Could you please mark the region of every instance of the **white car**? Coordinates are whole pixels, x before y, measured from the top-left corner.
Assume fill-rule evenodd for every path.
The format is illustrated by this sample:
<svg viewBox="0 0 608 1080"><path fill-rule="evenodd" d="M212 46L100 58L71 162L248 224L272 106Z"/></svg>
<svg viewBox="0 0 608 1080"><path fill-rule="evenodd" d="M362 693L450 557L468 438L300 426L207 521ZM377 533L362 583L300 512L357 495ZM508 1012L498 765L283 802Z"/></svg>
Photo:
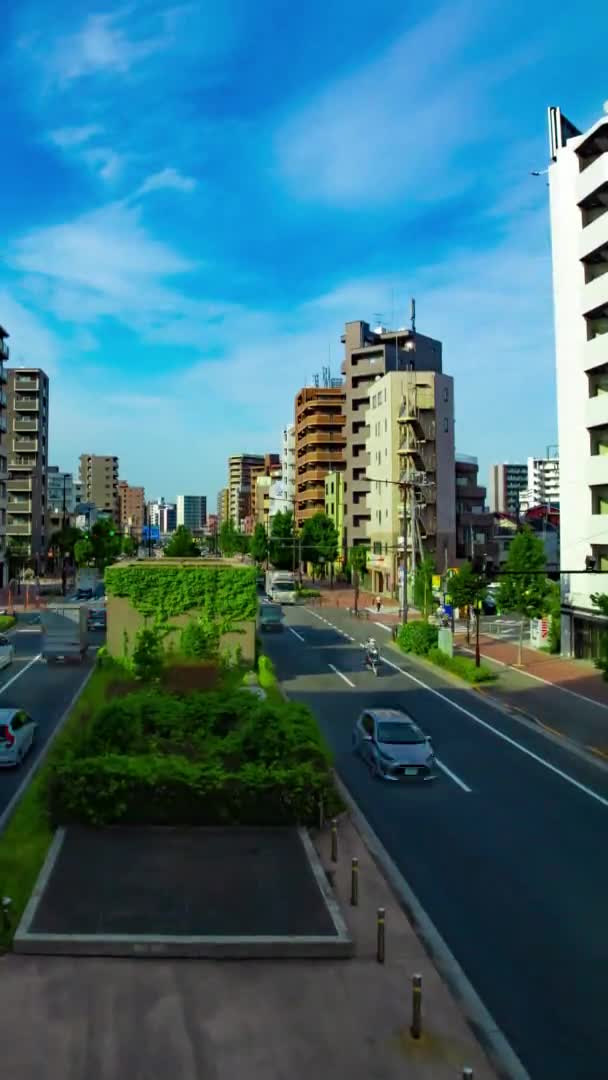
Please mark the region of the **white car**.
<svg viewBox="0 0 608 1080"><path fill-rule="evenodd" d="M13 662L15 653L14 645L12 643L5 635L0 635L0 669L8 666Z"/></svg>
<svg viewBox="0 0 608 1080"><path fill-rule="evenodd" d="M19 765L32 745L39 725L25 711L18 709L0 709L0 767Z"/></svg>

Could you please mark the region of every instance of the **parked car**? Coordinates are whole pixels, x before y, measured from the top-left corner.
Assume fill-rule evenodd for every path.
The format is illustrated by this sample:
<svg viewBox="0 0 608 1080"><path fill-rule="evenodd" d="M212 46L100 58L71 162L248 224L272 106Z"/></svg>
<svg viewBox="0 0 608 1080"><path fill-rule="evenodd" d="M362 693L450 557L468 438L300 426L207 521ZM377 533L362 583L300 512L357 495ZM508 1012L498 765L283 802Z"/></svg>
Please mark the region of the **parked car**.
<svg viewBox="0 0 608 1080"><path fill-rule="evenodd" d="M25 711L18 709L0 709L0 767L16 766L21 763L26 754L30 750L37 732L38 724Z"/></svg>
<svg viewBox="0 0 608 1080"><path fill-rule="evenodd" d="M92 599L94 590L89 587L84 588L79 588L76 593L75 598L77 602L86 602Z"/></svg>
<svg viewBox="0 0 608 1080"><path fill-rule="evenodd" d="M10 640L4 635L0 635L0 669L9 666L13 661L15 653L14 646Z"/></svg>
<svg viewBox="0 0 608 1080"><path fill-rule="evenodd" d="M97 608L95 609L89 609L87 617L87 629L91 631L105 631L107 626L107 614L105 608Z"/></svg>
<svg viewBox="0 0 608 1080"><path fill-rule="evenodd" d="M375 777L393 781L411 778L427 780L434 778L435 757L431 739L423 733L412 718L404 712L396 709L372 708L362 713L355 725L352 736L352 748L367 764Z"/></svg>

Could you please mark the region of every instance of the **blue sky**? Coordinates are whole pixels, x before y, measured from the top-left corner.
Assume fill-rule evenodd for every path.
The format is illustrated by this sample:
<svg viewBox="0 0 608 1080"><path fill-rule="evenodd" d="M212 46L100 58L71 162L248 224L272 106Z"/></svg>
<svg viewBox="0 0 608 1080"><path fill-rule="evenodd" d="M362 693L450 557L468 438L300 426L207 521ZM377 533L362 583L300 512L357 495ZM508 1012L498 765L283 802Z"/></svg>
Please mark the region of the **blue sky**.
<svg viewBox="0 0 608 1080"><path fill-rule="evenodd" d="M51 377L51 461L72 470L81 452L117 453L123 477L153 496L203 492L214 502L230 453L276 451L283 425L292 418L294 394L329 361L339 374L342 325L347 318L407 322L410 295L416 295L419 330L444 340L444 369L455 377L458 450L479 455L484 483L489 462L542 454L556 440L547 185L528 174L547 165L546 106L555 103L580 127L595 121L608 94L605 72L605 4L599 0L563 15L547 0L422 5L404 0L310 0L302 6L283 0L224 0L219 4L141 2L109 5L24 0L5 14L0 58L3 254L0 272L0 322L11 332L11 362L44 367Z"/></svg>

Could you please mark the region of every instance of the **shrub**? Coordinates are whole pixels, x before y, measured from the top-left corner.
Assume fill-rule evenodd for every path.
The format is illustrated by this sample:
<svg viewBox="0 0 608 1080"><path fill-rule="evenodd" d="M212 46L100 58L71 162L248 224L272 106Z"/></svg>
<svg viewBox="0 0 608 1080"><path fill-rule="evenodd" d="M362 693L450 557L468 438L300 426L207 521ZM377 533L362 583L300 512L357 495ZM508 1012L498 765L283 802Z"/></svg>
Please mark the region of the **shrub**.
<svg viewBox="0 0 608 1080"><path fill-rule="evenodd" d="M426 622L419 621L405 624L400 628L397 638L398 644L404 652L413 653L417 655L427 655L431 649L436 649L438 638L438 629Z"/></svg>
<svg viewBox="0 0 608 1080"><path fill-rule="evenodd" d="M461 656L455 656L451 657L438 648L432 648L428 654L428 659L435 664L473 684L494 681L496 677L495 673L485 665L476 666L474 660Z"/></svg>
<svg viewBox="0 0 608 1080"><path fill-rule="evenodd" d="M162 673L164 661L164 653L161 634L157 628L144 627L136 635L135 645L131 659L133 671L136 677L146 682L158 680Z"/></svg>
<svg viewBox="0 0 608 1080"><path fill-rule="evenodd" d="M183 629L180 636L180 651L183 656L192 659L208 659L217 655L219 646L219 628L214 624L208 624L200 619L192 619Z"/></svg>
<svg viewBox="0 0 608 1080"><path fill-rule="evenodd" d="M321 591L313 588L301 587L296 589L296 595L302 599L317 598L321 596Z"/></svg>
<svg viewBox="0 0 608 1080"><path fill-rule="evenodd" d="M259 656L258 663L259 684L262 688L266 689L276 684L277 680L272 662L267 655L263 654Z"/></svg>
<svg viewBox="0 0 608 1080"><path fill-rule="evenodd" d="M10 629L14 626L16 622L16 618L14 616L6 615L0 615L0 632L4 633Z"/></svg>

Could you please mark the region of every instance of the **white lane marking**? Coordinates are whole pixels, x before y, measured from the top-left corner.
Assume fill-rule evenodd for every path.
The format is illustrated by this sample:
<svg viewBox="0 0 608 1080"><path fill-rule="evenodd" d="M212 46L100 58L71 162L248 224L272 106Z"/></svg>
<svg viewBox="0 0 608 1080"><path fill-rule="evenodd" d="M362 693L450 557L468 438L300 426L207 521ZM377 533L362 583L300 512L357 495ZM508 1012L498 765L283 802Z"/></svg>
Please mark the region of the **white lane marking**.
<svg viewBox="0 0 608 1080"><path fill-rule="evenodd" d="M287 629L302 642L305 643L305 640L303 636L298 633L295 629L290 626L287 626Z"/></svg>
<svg viewBox="0 0 608 1080"><path fill-rule="evenodd" d="M375 621L374 620L374 625L381 628L390 633L391 631L391 627L379 622Z"/></svg>
<svg viewBox="0 0 608 1080"><path fill-rule="evenodd" d="M34 657L16 674L4 684L0 688L0 694L5 691L16 681L35 663L41 658L41 654L39 654Z"/></svg>
<svg viewBox="0 0 608 1080"><path fill-rule="evenodd" d="M467 793L472 793L472 789L467 785L441 761L437 758L435 758L435 764L453 781L464 791Z"/></svg>
<svg viewBox="0 0 608 1080"><path fill-rule="evenodd" d="M545 760L535 753L459 704L451 700L445 695L391 661L384 657L384 662L420 686L472 720L558 776L608 809L608 800Z"/></svg>
<svg viewBox="0 0 608 1080"><path fill-rule="evenodd" d="M340 671L331 663L328 665L330 669L352 688L355 688L355 684L344 674Z"/></svg>

